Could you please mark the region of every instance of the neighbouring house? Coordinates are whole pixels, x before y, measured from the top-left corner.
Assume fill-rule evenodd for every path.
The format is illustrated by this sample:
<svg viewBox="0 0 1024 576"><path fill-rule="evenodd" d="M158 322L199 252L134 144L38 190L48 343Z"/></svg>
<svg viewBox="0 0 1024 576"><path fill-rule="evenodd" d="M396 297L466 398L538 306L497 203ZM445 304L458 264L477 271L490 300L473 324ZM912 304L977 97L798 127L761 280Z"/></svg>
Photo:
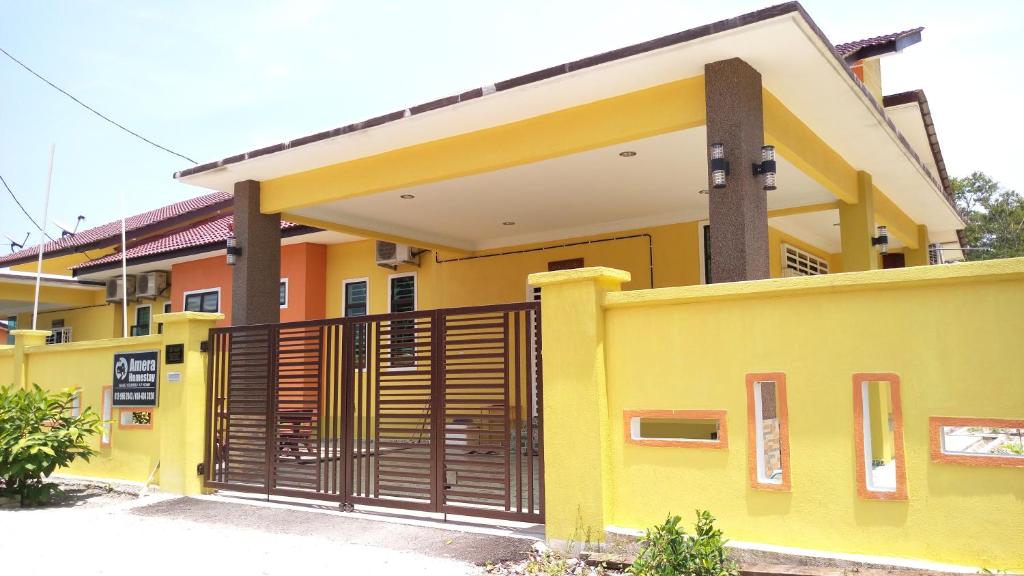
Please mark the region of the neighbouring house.
<svg viewBox="0 0 1024 576"><path fill-rule="evenodd" d="M7 321L3 320L0 320L0 341L1 345L6 345L13 344L13 337L9 335L11 329Z"/></svg>

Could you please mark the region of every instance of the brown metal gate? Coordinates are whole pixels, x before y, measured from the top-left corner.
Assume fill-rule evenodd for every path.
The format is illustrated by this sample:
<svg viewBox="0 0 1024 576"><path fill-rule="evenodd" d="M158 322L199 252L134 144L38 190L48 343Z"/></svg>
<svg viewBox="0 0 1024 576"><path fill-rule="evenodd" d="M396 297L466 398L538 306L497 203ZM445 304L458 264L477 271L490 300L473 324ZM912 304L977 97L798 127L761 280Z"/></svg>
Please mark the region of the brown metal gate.
<svg viewBox="0 0 1024 576"><path fill-rule="evenodd" d="M207 393L205 483L210 488L330 500L346 506L358 504L531 521L543 521L542 379L539 302L435 310L211 330Z"/></svg>

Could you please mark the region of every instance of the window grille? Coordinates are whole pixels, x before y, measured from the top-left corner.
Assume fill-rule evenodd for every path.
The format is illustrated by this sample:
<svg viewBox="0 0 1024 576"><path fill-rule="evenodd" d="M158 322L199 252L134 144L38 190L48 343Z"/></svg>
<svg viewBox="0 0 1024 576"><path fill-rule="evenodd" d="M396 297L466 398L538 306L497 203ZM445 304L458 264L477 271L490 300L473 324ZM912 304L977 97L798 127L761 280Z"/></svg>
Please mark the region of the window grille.
<svg viewBox="0 0 1024 576"><path fill-rule="evenodd" d="M827 274L829 271L828 266L828 262L807 252L788 244L782 243L783 270L784 276L805 276Z"/></svg>

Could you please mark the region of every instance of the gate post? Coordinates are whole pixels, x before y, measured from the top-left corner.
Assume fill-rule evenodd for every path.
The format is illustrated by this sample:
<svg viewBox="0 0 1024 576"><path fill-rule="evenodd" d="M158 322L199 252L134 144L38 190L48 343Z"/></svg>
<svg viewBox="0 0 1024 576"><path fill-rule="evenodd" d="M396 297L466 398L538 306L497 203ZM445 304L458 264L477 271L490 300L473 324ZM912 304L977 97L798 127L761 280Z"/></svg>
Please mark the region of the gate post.
<svg viewBox="0 0 1024 576"><path fill-rule="evenodd" d="M554 543L579 542L584 535L576 533L578 529L587 530L601 540L610 515L609 488L609 428L604 348L604 296L607 292L618 291L622 283L630 280L629 272L603 267L595 267L533 274L529 275L529 284L542 287L541 307L543 375L544 507L547 539Z"/></svg>
<svg viewBox="0 0 1024 576"><path fill-rule="evenodd" d="M208 339L210 329L220 320L224 318L223 314L189 312L154 315L153 321L164 324L163 343L167 345L182 344L184 349L183 362L179 364L167 364L166 350L161 354L162 364L159 404L155 417L159 419L160 449L160 488L162 492L190 495L202 493L202 479L197 468L204 458L206 399L206 369L207 355L201 351L201 344ZM177 378L168 376L177 372Z"/></svg>
<svg viewBox="0 0 1024 576"><path fill-rule="evenodd" d="M21 330L16 330L10 331L15 340L14 345L13 370L11 383L14 389L28 388L32 384L28 382L28 355L24 352L27 347L44 345L47 337L51 334L49 330L31 330L27 329Z"/></svg>

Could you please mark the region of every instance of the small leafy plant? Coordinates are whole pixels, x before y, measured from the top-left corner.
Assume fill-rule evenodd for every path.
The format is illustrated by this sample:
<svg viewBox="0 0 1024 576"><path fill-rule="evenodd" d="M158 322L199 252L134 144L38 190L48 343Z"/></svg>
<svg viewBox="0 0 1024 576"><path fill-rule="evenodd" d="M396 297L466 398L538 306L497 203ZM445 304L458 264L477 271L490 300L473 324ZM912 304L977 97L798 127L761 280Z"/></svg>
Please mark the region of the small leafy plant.
<svg viewBox="0 0 1024 576"><path fill-rule="evenodd" d="M679 524L682 517L669 515L663 524L649 528L640 542L642 548L633 564L629 569L629 573L639 576L738 576L738 566L726 555L725 542L722 532L714 527L714 517L707 511L698 510L694 536L690 536Z"/></svg>
<svg viewBox="0 0 1024 576"><path fill-rule="evenodd" d="M48 501L58 490L56 485L44 480L58 468L66 466L79 458L88 461L95 451L89 440L101 431L101 418L89 408L83 409L78 417L70 415L76 392L72 389L51 392L34 385L29 389L0 388L0 496L19 498L22 507Z"/></svg>

